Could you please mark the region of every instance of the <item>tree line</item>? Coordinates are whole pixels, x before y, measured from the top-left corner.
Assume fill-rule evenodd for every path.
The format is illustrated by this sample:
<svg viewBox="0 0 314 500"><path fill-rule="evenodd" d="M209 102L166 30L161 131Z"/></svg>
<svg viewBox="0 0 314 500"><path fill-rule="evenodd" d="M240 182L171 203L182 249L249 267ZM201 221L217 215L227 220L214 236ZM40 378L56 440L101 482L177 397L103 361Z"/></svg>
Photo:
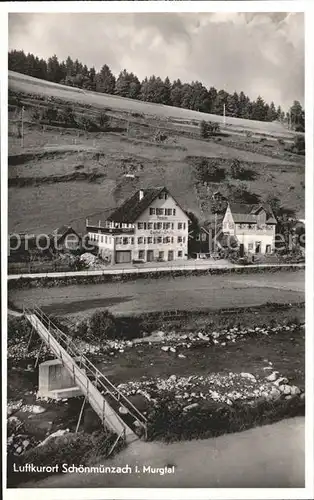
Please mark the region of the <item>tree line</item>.
<svg viewBox="0 0 314 500"><path fill-rule="evenodd" d="M39 58L30 53L26 54L22 51L13 50L8 53L8 68L13 71L25 74L40 79L102 93L106 93L139 100L173 106L218 115L226 114L228 116L269 122L277 120L286 123L291 128L301 132L304 131L304 110L299 101L294 101L288 112L283 111L280 106L275 106L274 102L268 103L259 95L253 102L243 91L231 94L223 90L218 90L214 87L206 88L200 81L194 81L190 83L185 83L178 79L171 82L169 78L162 79L154 75L147 77L142 81L133 73L124 69L116 78L108 65L104 64L98 72L94 67L88 68L86 64L81 63L78 59L73 60L69 55L65 61L60 61L56 55L49 57L47 61Z"/></svg>

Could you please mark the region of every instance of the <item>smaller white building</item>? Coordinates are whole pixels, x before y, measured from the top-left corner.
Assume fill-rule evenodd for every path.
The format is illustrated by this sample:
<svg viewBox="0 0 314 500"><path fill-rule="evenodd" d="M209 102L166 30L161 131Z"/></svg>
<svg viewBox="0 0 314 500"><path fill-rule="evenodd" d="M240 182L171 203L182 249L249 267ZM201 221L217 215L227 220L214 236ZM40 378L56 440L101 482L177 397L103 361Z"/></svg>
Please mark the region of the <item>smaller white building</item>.
<svg viewBox="0 0 314 500"><path fill-rule="evenodd" d="M275 248L276 219L270 207L262 204L256 205L229 203L228 204L222 223L222 230L224 235L231 236L235 238L239 246L240 255L257 254L269 254L273 252Z"/></svg>

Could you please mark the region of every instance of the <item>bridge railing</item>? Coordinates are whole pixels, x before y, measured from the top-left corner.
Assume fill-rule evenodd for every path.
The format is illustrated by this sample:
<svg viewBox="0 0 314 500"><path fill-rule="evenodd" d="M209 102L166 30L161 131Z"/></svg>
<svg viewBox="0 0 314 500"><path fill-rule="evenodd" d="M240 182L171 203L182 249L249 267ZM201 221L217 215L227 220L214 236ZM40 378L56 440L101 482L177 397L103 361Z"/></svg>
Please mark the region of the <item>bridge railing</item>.
<svg viewBox="0 0 314 500"><path fill-rule="evenodd" d="M147 419L131 402L88 358L77 347L70 336L66 335L38 306L34 306L30 309L24 307L24 312L31 314L35 314L50 333L73 359L77 363L80 370L85 370L85 372L82 371L81 383L84 383L87 376L87 383L86 390L90 397L93 397L89 390L88 383L93 384L99 391L99 387L104 396L109 394L116 402L125 407L130 415L140 424L144 431L145 437L147 437ZM105 408L99 408L99 402L94 397L94 401L100 412L104 413ZM48 347L50 347L50 341L48 335ZM62 361L62 353L60 352L59 356ZM78 371L75 371L75 377L77 378ZM117 415L122 422L124 421Z"/></svg>

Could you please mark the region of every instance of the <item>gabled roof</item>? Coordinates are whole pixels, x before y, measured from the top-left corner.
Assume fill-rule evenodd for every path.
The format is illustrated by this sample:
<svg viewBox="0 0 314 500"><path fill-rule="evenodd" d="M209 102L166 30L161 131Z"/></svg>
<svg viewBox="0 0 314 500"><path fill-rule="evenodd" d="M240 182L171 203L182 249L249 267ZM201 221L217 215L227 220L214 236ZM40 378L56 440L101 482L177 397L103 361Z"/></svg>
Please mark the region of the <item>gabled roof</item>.
<svg viewBox="0 0 314 500"><path fill-rule="evenodd" d="M151 204L163 191L167 191L169 193L165 186L152 188L142 189L139 190L122 204L121 206L116 209L109 215L107 220L122 223L134 223L138 218ZM142 191L144 196L140 199L140 191ZM177 202L176 202L181 209L183 210Z"/></svg>
<svg viewBox="0 0 314 500"><path fill-rule="evenodd" d="M235 223L257 223L257 214L261 209L265 210L266 214L266 224L276 224L277 222L270 206L266 204L244 204L234 203L230 202L229 206Z"/></svg>
<svg viewBox="0 0 314 500"><path fill-rule="evenodd" d="M69 233L73 233L79 236L78 233L70 226L64 225L52 231L51 235L49 236L56 237L59 239L63 237L67 234Z"/></svg>
<svg viewBox="0 0 314 500"><path fill-rule="evenodd" d="M244 204L230 202L229 205L230 209L233 214L250 214L252 213L260 207L260 205Z"/></svg>

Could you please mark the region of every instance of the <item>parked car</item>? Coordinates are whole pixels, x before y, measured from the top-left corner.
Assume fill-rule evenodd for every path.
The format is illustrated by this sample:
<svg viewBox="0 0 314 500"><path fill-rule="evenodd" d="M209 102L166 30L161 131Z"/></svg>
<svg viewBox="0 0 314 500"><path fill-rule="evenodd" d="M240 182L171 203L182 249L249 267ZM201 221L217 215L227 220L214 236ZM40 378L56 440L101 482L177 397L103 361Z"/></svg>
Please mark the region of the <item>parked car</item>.
<svg viewBox="0 0 314 500"><path fill-rule="evenodd" d="M143 259L133 259L132 262L132 264L141 264L145 263L145 260Z"/></svg>

